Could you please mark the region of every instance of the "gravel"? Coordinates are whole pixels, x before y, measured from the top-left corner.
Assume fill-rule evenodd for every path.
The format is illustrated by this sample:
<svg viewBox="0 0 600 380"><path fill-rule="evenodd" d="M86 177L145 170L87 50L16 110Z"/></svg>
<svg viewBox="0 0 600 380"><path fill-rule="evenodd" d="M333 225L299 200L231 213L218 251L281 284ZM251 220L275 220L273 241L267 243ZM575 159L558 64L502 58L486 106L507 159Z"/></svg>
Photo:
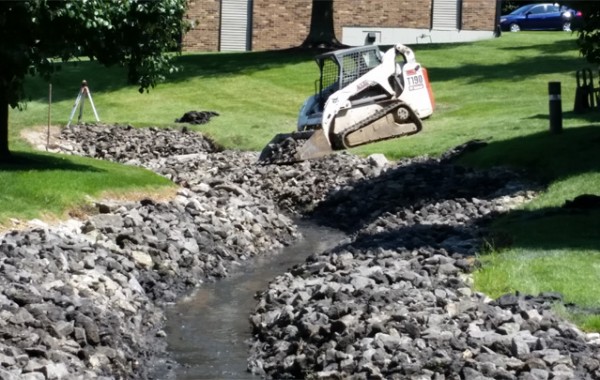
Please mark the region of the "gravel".
<svg viewBox="0 0 600 380"><path fill-rule="evenodd" d="M479 171L458 166L452 162L462 149L450 151L440 159L421 157L391 164L381 154L363 158L341 152L322 159L281 166L257 163L258 153L223 150L206 137L189 131L125 126L82 125L63 130L56 151L143 166L180 184L177 196L163 203L148 198L135 202L96 202L96 213L83 220L71 220L54 226L38 223L37 227L4 233L0 238L0 363L0 379L153 379L152 364L165 353L162 304L172 302L204 282L222 278L259 255L268 255L299 237L293 218L301 217L346 231L350 237L331 250L311 257L275 279L257 298L257 307L248 320L254 335L249 356L249 370L267 378L530 379L600 379L600 335L583 333L551 312L551 304L562 300L560 294L523 295L510 293L494 301L472 290L469 273L479 264L474 256L481 248L489 220L534 196L535 186L508 169Z"/></svg>

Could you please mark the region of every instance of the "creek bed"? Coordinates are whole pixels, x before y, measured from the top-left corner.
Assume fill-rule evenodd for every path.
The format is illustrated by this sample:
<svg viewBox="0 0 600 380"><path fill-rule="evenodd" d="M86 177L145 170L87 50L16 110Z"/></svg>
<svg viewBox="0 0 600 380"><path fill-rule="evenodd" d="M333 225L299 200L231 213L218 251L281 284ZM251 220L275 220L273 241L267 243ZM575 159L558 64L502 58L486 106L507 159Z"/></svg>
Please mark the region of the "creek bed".
<svg viewBox="0 0 600 380"><path fill-rule="evenodd" d="M459 379L500 378L510 380L536 378L600 380L600 340L597 334L584 334L552 313L551 306L559 297L554 294L535 296L508 294L493 301L472 291L465 276L477 261L467 259L480 251L489 221L533 197L538 187L506 168L479 170L455 165L454 159L477 145L467 143L443 154L440 158L417 157L390 164L381 154L363 158L346 153L290 165L256 165L257 152L222 151L200 135L184 131L111 126L78 126L64 132L60 151L141 166L159 173L181 186L174 198L164 202L148 199L135 202L96 204L99 213L77 227L57 230L45 228L7 234L0 248L3 326L1 378L137 379L248 378L246 360L252 372L268 378L319 378ZM270 253L296 236L296 225L284 212L316 219L353 235L333 251L314 256L282 275L292 264L283 253L280 265L267 256L262 273L255 256ZM199 293L171 309L166 343L164 332L165 303L173 302L202 283ZM306 234L308 243L320 242L329 232L318 229L317 235ZM298 263L317 249L298 247ZM213 293L203 280L230 277L215 284ZM167 342L171 345L171 360L164 357ZM156 376L155 367L168 369ZM228 320L241 327L227 327ZM252 348L245 352L248 337Z"/></svg>
<svg viewBox="0 0 600 380"><path fill-rule="evenodd" d="M168 309L166 327L168 348L171 358L179 364L170 377L179 380L218 378L237 379L257 379L247 371L248 345L247 341L251 336L248 318L256 303L255 293L266 289L271 280L293 266L302 262L311 254L322 252L338 244L345 236L341 231L301 222L299 229L303 237L291 245L283 248L276 255L268 255L255 260L238 273L224 279L203 285L191 295Z"/></svg>

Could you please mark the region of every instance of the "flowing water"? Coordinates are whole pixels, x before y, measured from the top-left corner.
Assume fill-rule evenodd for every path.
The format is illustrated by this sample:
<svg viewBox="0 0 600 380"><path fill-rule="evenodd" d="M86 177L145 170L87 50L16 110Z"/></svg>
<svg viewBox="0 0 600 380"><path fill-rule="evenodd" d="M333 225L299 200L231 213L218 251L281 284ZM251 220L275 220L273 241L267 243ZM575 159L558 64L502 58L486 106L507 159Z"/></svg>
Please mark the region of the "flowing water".
<svg viewBox="0 0 600 380"><path fill-rule="evenodd" d="M300 225L299 229L304 237L290 246L284 248L278 253L249 262L246 268L239 273L213 283L204 284L193 294L167 310L167 323L165 329L167 336L168 349L172 359L180 365L169 378L180 380L221 379L259 379L247 372L248 340L251 336L250 326L248 318L256 304L255 293L266 289L270 281L296 264L303 262L309 255L324 251L338 244L345 236L342 232L313 225Z"/></svg>

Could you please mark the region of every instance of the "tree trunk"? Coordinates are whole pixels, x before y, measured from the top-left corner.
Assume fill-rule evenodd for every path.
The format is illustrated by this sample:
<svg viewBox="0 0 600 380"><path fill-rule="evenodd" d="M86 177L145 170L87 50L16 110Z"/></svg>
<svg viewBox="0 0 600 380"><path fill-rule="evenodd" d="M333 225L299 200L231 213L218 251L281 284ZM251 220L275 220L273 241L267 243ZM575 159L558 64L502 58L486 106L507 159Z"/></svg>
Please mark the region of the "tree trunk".
<svg viewBox="0 0 600 380"><path fill-rule="evenodd" d="M0 162L6 162L10 156L8 140L8 122L9 106L8 102L4 96L0 93Z"/></svg>
<svg viewBox="0 0 600 380"><path fill-rule="evenodd" d="M337 39L335 35L333 14L334 9L333 0L313 0L312 5L311 20L309 34L301 46L304 48L338 48L343 46Z"/></svg>

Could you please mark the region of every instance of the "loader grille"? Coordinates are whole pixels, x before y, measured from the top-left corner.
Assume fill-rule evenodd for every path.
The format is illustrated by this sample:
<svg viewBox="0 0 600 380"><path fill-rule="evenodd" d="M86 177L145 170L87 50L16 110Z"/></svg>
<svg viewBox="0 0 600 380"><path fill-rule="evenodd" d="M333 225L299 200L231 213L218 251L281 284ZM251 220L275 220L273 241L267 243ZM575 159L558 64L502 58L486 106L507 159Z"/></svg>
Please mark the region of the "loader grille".
<svg viewBox="0 0 600 380"><path fill-rule="evenodd" d="M341 86L336 86L336 90L346 86L378 65L381 61L376 50L368 50L370 51L354 52L338 57L338 62L332 58L324 60L322 71L322 88L325 89L340 80Z"/></svg>
<svg viewBox="0 0 600 380"><path fill-rule="evenodd" d="M338 80L339 76L339 70L337 65L333 59L328 59L323 62L322 77L322 87L323 89L327 88L333 84Z"/></svg>
<svg viewBox="0 0 600 380"><path fill-rule="evenodd" d="M378 65L380 62L375 50L366 51L349 54L343 57L342 62L342 87L346 86L366 73Z"/></svg>
<svg viewBox="0 0 600 380"><path fill-rule="evenodd" d="M381 58L378 48L366 50L347 49L350 51L343 50L324 57L320 64L321 68L321 78L320 96L321 108L327 99L332 93L345 87L381 63Z"/></svg>

